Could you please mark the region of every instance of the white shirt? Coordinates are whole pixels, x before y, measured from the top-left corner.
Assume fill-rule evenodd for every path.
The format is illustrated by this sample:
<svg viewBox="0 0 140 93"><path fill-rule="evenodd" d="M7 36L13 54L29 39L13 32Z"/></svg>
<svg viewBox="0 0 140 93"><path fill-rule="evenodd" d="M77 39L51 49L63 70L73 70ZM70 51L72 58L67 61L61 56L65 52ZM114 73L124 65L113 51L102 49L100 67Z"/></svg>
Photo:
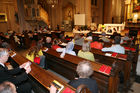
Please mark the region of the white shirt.
<svg viewBox="0 0 140 93"><path fill-rule="evenodd" d="M2 63L0 63L0 66L1 64L4 68L6 66Z"/></svg>
<svg viewBox="0 0 140 93"><path fill-rule="evenodd" d="M115 44L117 45L113 45L110 47L106 48L106 47L101 50L104 52L114 52L118 53L125 54L125 50L124 47L123 47L119 44Z"/></svg>

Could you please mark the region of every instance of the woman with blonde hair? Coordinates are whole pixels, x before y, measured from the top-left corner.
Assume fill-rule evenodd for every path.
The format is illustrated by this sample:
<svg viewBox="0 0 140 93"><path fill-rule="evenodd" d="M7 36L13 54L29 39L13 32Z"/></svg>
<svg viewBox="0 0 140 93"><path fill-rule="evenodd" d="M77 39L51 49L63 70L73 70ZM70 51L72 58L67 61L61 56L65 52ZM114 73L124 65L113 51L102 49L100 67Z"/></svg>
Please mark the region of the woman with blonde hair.
<svg viewBox="0 0 140 93"><path fill-rule="evenodd" d="M84 40L84 42L82 46L82 50L79 50L78 55L78 56L86 59L91 61L95 61L93 53L90 52L91 47L90 46L89 42L86 40Z"/></svg>

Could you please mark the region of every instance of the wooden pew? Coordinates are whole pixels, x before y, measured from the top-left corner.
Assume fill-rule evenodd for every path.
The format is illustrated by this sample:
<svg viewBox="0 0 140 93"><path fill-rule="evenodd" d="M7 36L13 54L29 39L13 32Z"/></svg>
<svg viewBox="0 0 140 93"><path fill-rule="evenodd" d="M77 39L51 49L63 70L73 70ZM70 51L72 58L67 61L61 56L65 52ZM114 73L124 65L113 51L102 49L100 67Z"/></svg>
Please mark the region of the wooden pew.
<svg viewBox="0 0 140 93"><path fill-rule="evenodd" d="M47 60L46 62L48 66L48 68L53 70L54 71L71 80L73 80L75 76L76 72L76 68L78 63L84 60L85 60L85 59L75 56L67 54L66 54L64 58L60 58L60 53L58 53L54 50L50 49L46 52L44 52L45 57L46 55L46 60ZM94 73L92 77L93 78L97 81L100 92L101 93L117 93L119 78L118 80L118 76L119 68L118 70L119 64L115 64L119 62L114 63L114 66L112 67L112 71L110 75L103 73L99 71L100 68L103 64L96 62L94 62L90 61L93 67Z"/></svg>
<svg viewBox="0 0 140 93"><path fill-rule="evenodd" d="M136 68L138 59L139 51L139 45L137 45L139 44L135 45L128 44L132 42L130 42L127 44L120 44L124 47L127 47L136 49L136 51L125 50L125 54L129 55L131 52L132 62L132 70L134 76L136 73ZM112 43L110 42L104 42L104 47L111 47Z"/></svg>
<svg viewBox="0 0 140 93"><path fill-rule="evenodd" d="M91 51L94 55L95 59L99 59L99 62L104 64L112 66L113 62L116 60L118 63L119 61L120 67L119 66L120 70L124 73L124 85L126 85L129 80L130 76L131 66L131 62L129 61L126 60L128 59L122 59L116 58L109 56L105 56L106 53L101 51L102 50L92 48ZM82 47L78 45L75 45L74 48L74 52L75 50L77 54L78 52L78 51L82 49Z"/></svg>
<svg viewBox="0 0 140 93"><path fill-rule="evenodd" d="M30 73L29 74L40 84L47 90L48 90L48 88L53 81L54 80L56 80L57 81L63 85L64 85L64 89L60 92L62 93L66 88L69 88L73 91L77 90L66 83L66 82L52 73L39 67L39 66L34 63L31 64L31 69L32 69ZM16 64L20 65L28 61L29 61L29 60L25 58L18 54L15 55L17 56L11 57L12 61L18 63Z"/></svg>

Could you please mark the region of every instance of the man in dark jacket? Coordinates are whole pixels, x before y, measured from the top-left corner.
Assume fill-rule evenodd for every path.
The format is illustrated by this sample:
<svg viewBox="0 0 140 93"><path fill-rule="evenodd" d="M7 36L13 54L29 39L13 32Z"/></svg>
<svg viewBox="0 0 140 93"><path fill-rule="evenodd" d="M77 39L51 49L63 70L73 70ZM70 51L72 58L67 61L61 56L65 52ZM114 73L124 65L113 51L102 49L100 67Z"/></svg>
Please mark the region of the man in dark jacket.
<svg viewBox="0 0 140 93"><path fill-rule="evenodd" d="M89 77L92 75L93 71L91 65L88 61L83 61L79 63L76 70L79 76L79 78L71 81L68 83L75 88L76 88L80 85L83 84L87 86L87 88L90 88L88 89L92 92L90 93L98 93L98 89L97 84L95 80Z"/></svg>
<svg viewBox="0 0 140 93"><path fill-rule="evenodd" d="M17 92L18 93L31 93L31 85L27 82L26 82L28 78L27 74L31 71L30 65L26 65L29 63L27 62L21 65L17 68L11 70L7 70L9 69L4 65L8 59L9 55L8 51L6 50L8 49L0 48L0 83L5 82L3 81L8 81L13 83L14 84L15 84ZM21 73L22 71L23 73ZM23 71L24 69L24 72Z"/></svg>

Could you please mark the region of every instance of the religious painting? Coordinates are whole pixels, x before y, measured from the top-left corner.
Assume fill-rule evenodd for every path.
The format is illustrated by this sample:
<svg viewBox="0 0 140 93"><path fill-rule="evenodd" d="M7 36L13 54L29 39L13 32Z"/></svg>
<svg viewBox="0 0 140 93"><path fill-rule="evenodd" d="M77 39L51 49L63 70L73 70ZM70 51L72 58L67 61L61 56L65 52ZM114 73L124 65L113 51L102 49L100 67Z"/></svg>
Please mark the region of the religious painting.
<svg viewBox="0 0 140 93"><path fill-rule="evenodd" d="M74 5L72 3L68 3L64 8L63 6L63 16L64 20L67 20L72 21L74 17Z"/></svg>
<svg viewBox="0 0 140 93"><path fill-rule="evenodd" d="M140 12L140 0L133 0L133 12Z"/></svg>
<svg viewBox="0 0 140 93"><path fill-rule="evenodd" d="M0 13L0 22L7 22L7 17L6 13Z"/></svg>

